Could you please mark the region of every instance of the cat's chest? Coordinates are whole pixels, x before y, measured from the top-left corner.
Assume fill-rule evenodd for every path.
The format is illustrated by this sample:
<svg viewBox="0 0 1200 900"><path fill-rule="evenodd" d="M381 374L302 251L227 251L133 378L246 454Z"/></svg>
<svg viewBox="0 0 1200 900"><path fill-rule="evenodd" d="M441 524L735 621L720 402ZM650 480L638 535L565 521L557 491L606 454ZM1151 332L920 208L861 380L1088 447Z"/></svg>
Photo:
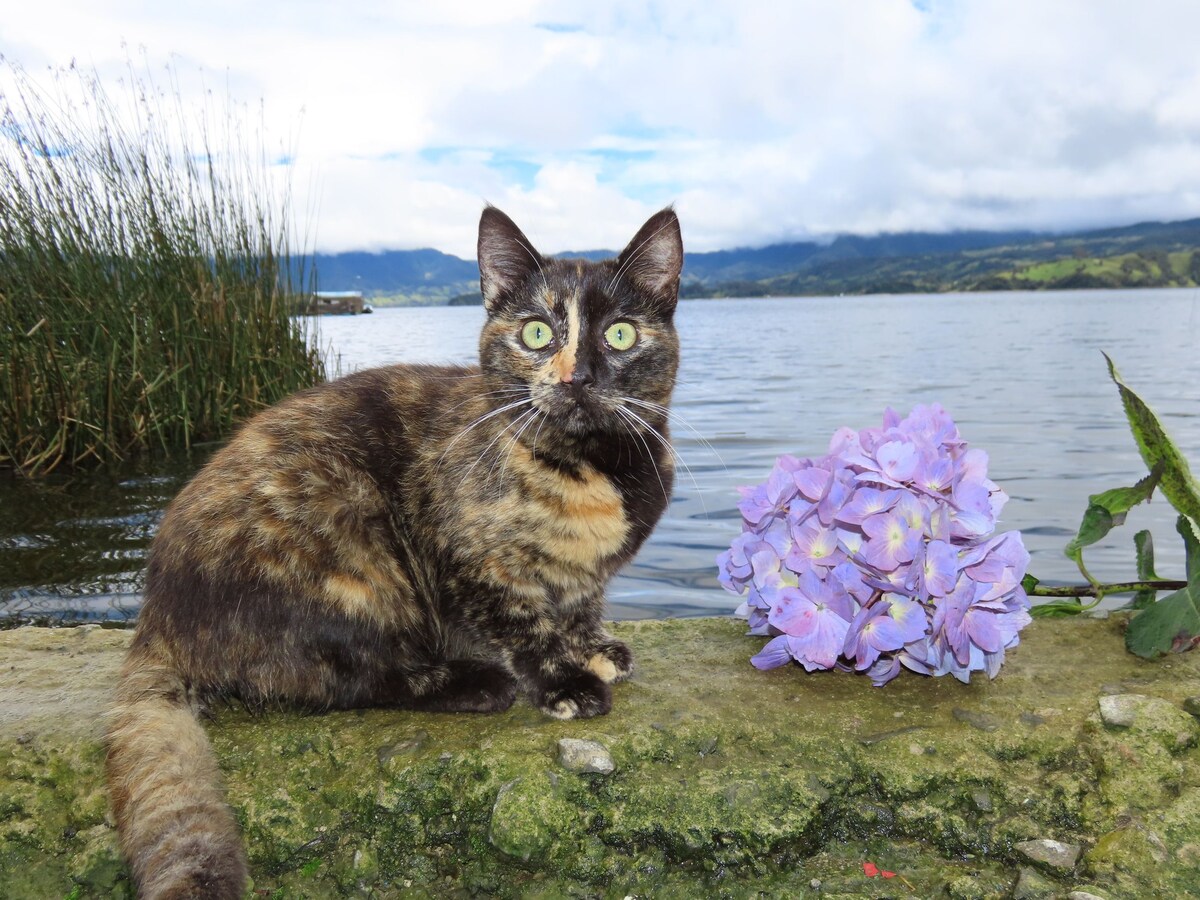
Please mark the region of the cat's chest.
<svg viewBox="0 0 1200 900"><path fill-rule="evenodd" d="M621 495L609 479L589 466L570 474L548 471L538 480L538 489L530 493L529 501L539 509L544 526L542 535L550 554L565 561L583 564L598 563L617 554L625 544L629 534L629 525Z"/></svg>
<svg viewBox="0 0 1200 900"><path fill-rule="evenodd" d="M523 459L511 459L503 491L483 502L479 502L465 510L470 551L486 574L521 593L549 588L566 593L589 592L603 584L623 559L632 529L621 493L609 479L588 465L569 472L558 471L523 453Z"/></svg>

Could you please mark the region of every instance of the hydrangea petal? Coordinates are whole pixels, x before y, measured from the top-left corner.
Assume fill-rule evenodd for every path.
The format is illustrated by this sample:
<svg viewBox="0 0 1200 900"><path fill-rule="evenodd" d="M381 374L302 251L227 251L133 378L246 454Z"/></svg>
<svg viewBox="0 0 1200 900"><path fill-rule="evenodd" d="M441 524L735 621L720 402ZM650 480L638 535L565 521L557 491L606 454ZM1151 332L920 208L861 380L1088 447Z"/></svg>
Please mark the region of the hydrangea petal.
<svg viewBox="0 0 1200 900"><path fill-rule="evenodd" d="M923 595L931 597L940 597L945 596L953 591L959 577L958 564L958 551L946 541L932 540L925 547L922 556L918 583Z"/></svg>
<svg viewBox="0 0 1200 900"><path fill-rule="evenodd" d="M750 661L752 665L761 670L768 670L788 663L792 658L789 650L786 636L781 635L768 642Z"/></svg>
<svg viewBox="0 0 1200 900"><path fill-rule="evenodd" d="M878 447L875 456L880 468L880 472L893 481L901 483L910 481L917 473L920 461L916 448L910 441L888 441Z"/></svg>
<svg viewBox="0 0 1200 900"><path fill-rule="evenodd" d="M898 501L901 493L897 490L881 490L869 487L861 487L854 491L849 502L834 516L837 521L852 525L860 525L865 519L890 510Z"/></svg>
<svg viewBox="0 0 1200 900"><path fill-rule="evenodd" d="M902 645L906 645L919 640L925 635L929 625L928 618L922 604L912 599L895 594L888 594L883 598L889 607L889 615L898 628Z"/></svg>
<svg viewBox="0 0 1200 900"><path fill-rule="evenodd" d="M881 657L866 672L875 687L881 687L896 677L901 672L901 665L898 657Z"/></svg>
<svg viewBox="0 0 1200 900"><path fill-rule="evenodd" d="M805 635L787 635L788 646L793 657L809 671L832 668L837 661L850 623L831 609L826 607L814 613L812 626Z"/></svg>
<svg viewBox="0 0 1200 900"><path fill-rule="evenodd" d="M996 613L976 608L968 611L964 619L965 629L972 643L986 652L994 653L1004 648L1002 634L997 621L998 617Z"/></svg>

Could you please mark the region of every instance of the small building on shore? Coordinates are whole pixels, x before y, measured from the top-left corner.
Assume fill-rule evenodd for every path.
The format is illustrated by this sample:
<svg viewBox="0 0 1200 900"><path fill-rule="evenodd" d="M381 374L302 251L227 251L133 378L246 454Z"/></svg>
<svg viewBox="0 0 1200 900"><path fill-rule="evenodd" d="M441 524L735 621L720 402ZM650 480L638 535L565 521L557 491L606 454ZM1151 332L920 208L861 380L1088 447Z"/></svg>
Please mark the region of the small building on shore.
<svg viewBox="0 0 1200 900"><path fill-rule="evenodd" d="M354 315L372 312L371 307L365 303L362 292L354 291L319 291L313 293L304 312L309 315L328 315L343 314Z"/></svg>

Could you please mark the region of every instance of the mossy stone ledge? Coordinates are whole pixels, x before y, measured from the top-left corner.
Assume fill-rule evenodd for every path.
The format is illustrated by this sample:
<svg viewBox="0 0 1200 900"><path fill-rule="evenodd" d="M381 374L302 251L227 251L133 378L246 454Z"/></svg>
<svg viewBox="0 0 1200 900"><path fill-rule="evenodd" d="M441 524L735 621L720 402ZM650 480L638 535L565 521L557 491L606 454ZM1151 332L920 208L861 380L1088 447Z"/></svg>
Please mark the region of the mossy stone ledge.
<svg viewBox="0 0 1200 900"><path fill-rule="evenodd" d="M1125 653L1122 618L1036 621L994 682L978 677L970 684L905 674L880 690L863 677L786 668L759 673L747 661L760 644L736 619L694 619L616 623L614 630L637 654L636 674L616 687L613 713L595 720L559 722L523 704L495 716L435 715L382 709L320 715L220 709L207 724L249 847L257 897L951 897L1200 897L1200 652L1149 663ZM0 897L124 897L131 893L108 816L102 776L102 715L130 632L87 626L61 629L21 628L0 634ZM563 738L597 741L612 757L611 773L572 772L558 760Z"/></svg>

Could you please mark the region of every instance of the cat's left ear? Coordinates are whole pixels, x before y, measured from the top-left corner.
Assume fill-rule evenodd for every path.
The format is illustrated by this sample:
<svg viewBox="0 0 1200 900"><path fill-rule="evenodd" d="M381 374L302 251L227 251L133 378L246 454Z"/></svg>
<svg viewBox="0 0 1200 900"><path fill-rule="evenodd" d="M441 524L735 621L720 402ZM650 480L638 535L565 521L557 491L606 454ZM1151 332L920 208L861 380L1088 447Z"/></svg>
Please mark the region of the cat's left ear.
<svg viewBox="0 0 1200 900"><path fill-rule="evenodd" d="M494 206L487 206L481 216L478 239L478 256L481 290L485 307L491 313L505 297L511 295L527 282L534 273L541 270L543 261L529 240L508 216Z"/></svg>
<svg viewBox="0 0 1200 900"><path fill-rule="evenodd" d="M682 235L678 218L673 209L668 207L655 214L646 222L617 259L618 270L642 293L670 311L676 306L683 259Z"/></svg>

